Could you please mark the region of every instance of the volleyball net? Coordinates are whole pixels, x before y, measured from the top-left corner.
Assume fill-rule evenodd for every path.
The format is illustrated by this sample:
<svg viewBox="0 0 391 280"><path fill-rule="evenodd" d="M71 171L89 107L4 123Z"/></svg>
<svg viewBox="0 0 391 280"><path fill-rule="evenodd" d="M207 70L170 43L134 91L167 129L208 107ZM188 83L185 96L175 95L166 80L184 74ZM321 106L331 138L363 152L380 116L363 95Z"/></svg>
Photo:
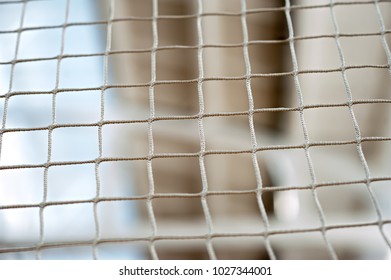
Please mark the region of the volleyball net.
<svg viewBox="0 0 391 280"><path fill-rule="evenodd" d="M360 1L306 0L288 1L223 0L205 1L152 0L148 1L103 0L99 1L1 0L0 5L0 93L1 107L0 163L0 259L314 259L390 259L391 241L391 174L389 159L391 155L391 75L391 0Z"/></svg>

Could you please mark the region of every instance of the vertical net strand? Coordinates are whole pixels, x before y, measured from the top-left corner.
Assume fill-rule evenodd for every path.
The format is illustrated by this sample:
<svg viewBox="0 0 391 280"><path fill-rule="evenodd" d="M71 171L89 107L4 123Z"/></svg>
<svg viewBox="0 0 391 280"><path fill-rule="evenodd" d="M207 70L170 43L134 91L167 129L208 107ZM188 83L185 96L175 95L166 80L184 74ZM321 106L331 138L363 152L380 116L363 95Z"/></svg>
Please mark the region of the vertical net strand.
<svg viewBox="0 0 391 280"><path fill-rule="evenodd" d="M212 219L207 201L208 188L208 184L206 172L204 155L206 150L206 143L204 127L203 123L203 119L205 108L204 104L203 85L204 72L203 59L203 41L202 20L201 16L203 12L202 0L197 1L198 6L197 19L197 27L198 43L197 50L198 72L198 80L197 84L199 103L199 116L198 121L200 144L200 151L199 162L201 174L202 186L202 192L201 201L204 214L206 222L208 229L208 233L206 242L208 254L210 259L216 259L216 254L212 244L211 236L213 232L213 224Z"/></svg>
<svg viewBox="0 0 391 280"><path fill-rule="evenodd" d="M152 21L152 28L153 44L151 54L151 80L149 90L149 110L148 133L148 156L147 167L149 186L149 190L147 202L147 209L149 218L152 228L152 234L149 246L151 257L156 260L159 258L155 247L155 238L157 234L157 225L153 205L153 198L155 194L154 177L153 175L152 160L154 153L153 126L153 120L155 116L155 104L154 97L155 93L156 73L156 69L157 65L156 60L158 44L158 0L153 0L152 5L153 12Z"/></svg>
<svg viewBox="0 0 391 280"><path fill-rule="evenodd" d="M57 60L56 69L56 74L55 87L53 91L52 98L52 106L51 110L52 112L52 123L48 130L48 141L47 160L46 165L44 169L44 181L43 192L42 205L39 210L40 223L39 242L37 253L37 257L38 259L42 258L40 248L44 243L45 229L44 206L47 201L48 197L49 184L48 180L49 170L49 165L52 160L53 133L53 128L56 124L57 112L56 106L57 100L57 93L60 85L61 67L62 56L64 53L65 39L66 27L68 20L69 16L70 4L70 0L66 0L66 4L65 17L61 32L61 41L60 54Z"/></svg>
<svg viewBox="0 0 391 280"><path fill-rule="evenodd" d="M248 49L248 32L246 15L247 11L247 5L246 0L241 0L241 19L243 38L243 53L246 70L246 88L249 106L248 118L250 133L252 148L252 154L251 152L253 168L255 173L257 186L257 198L258 206L260 210L261 217L264 224L265 230L264 236L266 249L270 259L276 259L276 256L272 247L271 244L268 233L269 229L269 221L263 201L262 196L262 190L263 186L261 174L259 165L256 154L258 146L257 142L255 129L254 124L254 103L252 90L251 85L251 67Z"/></svg>
<svg viewBox="0 0 391 280"><path fill-rule="evenodd" d="M382 237L389 248L391 249L391 241L387 236L384 230L383 225L383 220L382 215L379 204L375 195L372 189L371 182L371 176L370 171L367 160L363 152L362 145L362 138L360 128L353 109L353 98L351 89L346 72L346 63L345 58L339 37L339 27L336 16L334 6L334 0L330 0L330 13L332 20L335 33L335 40L341 65L341 73L345 89L346 96L348 104L349 113L351 118L353 127L355 132L356 146L357 151L360 161L365 173L366 179L366 187L368 191L371 201L375 209L377 215L379 231L380 231Z"/></svg>
<svg viewBox="0 0 391 280"><path fill-rule="evenodd" d="M294 73L294 79L295 87L297 95L299 102L299 110L301 126L303 131L304 141L304 147L307 163L309 169L311 180L311 186L312 194L317 210L321 225L321 232L331 259L337 259L336 253L330 241L326 234L326 225L324 213L318 197L316 189L316 185L317 181L311 157L309 150L309 145L310 141L304 116L304 100L302 92L298 75L298 65L294 43L294 35L292 19L290 14L291 8L290 0L285 0L286 6L285 12L289 34L289 45Z"/></svg>

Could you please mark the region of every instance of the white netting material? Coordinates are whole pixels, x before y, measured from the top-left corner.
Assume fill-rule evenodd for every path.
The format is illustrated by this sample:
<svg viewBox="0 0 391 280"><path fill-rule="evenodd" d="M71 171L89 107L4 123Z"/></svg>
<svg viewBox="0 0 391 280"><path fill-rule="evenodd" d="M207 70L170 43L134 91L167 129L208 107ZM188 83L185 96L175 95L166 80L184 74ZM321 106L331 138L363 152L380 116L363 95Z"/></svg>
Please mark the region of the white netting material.
<svg viewBox="0 0 391 280"><path fill-rule="evenodd" d="M29 132L47 132L47 157L44 162L30 164L22 160L13 164L1 162L0 171L35 169L43 170L42 199L37 203L8 203L6 197L1 199L0 214L17 209L39 209L39 238L34 242L14 242L0 236L0 256L14 253L33 252L38 259L45 250L57 248L84 247L92 248L91 258L100 259L100 245L115 244L146 243L150 258L159 259L159 250L156 244L160 241L201 241L205 246L208 258L213 259L219 258L215 242L221 238L237 238L252 237L261 239L268 258L273 259L280 258L273 242L273 237L306 233L320 233L329 258L336 259L340 256L328 234L334 230L375 227L380 234L385 249L391 249L391 236L386 227L391 224L391 217L383 214L373 184L377 182L391 182L391 174L373 177L363 145L367 143L388 143L391 135L379 136L369 135L363 136L355 111L356 106L391 104L390 96L382 98L355 99L348 73L353 70L368 70L391 71L391 54L387 38L391 33L383 16L382 8L391 6L391 1L320 1L311 5L291 3L287 0L282 7L247 8L247 0L240 0L240 11L205 12L202 0L193 1L196 8L194 14L178 15L160 15L158 9L166 1L152 0L152 16L116 17L116 6L120 1L112 0L100 3L107 17L105 21L74 22L69 19L71 0L64 1L64 19L61 24L24 27L25 17L31 3L50 1L35 0L31 1L0 1L0 8L9 5L19 5L21 9L18 27L10 30L0 29L0 36L10 34L16 36L13 59L0 61L0 66L9 67L8 90L0 95L3 107L0 141L0 155L4 154L4 138L9 134ZM318 191L324 188L336 189L353 184L364 184L376 215L372 221L335 223L328 222ZM222 232L215 229L214 224L218 218L213 216L208 198L215 196L237 196L254 194L263 226L259 231ZM268 193L287 192L290 191L310 191L318 223L311 226L297 227L281 224L279 228L271 227L263 196ZM48 221L44 216L48 208L85 203L93 207L94 239L46 241L45 235ZM161 234L159 230L158 214L154 204L156 200L167 198L185 199L194 198L200 199L206 230L203 234ZM124 201L140 201L146 203L146 219L151 226L151 232L142 236L108 237L103 233L100 203L116 203ZM217 155L243 155L250 155L256 184L247 190L214 190L209 187L206 158ZM305 152L306 166L311 181L304 185L291 184L267 186L261 172L259 154L265 151L285 151L298 150ZM313 163L312 149L318 147L355 146L361 167L366 177L335 181L322 181L317 179L317 173ZM101 190L101 168L105 162L146 162L148 191L139 195L105 196ZM199 161L199 170L192 171L200 173L202 189L195 193L157 192L154 159L193 158ZM95 195L88 199L49 199L49 173L52 168L93 164L95 173ZM58 161L53 159L53 132L65 128L98 128L98 156L90 159ZM135 156L109 157L104 154L104 127L122 124L145 124L147 129L148 152L144 155ZM182 121L197 120L199 139L192 139L199 144L199 152L175 153L156 153L155 148L155 125L163 121ZM355 137L347 140L311 140L307 122L306 111L320 109L342 108L348 110ZM208 138L204 127L206 120L238 116L247 117L248 133L252 144L246 149L207 149ZM260 113L291 112L299 114L303 143L293 142L282 145L276 144L264 145L254 119ZM83 122L63 123L57 121L57 99L59 93L100 91L100 119L96 122ZM157 85L193 84L197 86L198 102L198 113L189 115L156 115L155 92ZM25 95L32 96L51 95L51 124L46 126L8 127L9 104L13 98ZM106 96L108 90L142 88L148 89L149 116L143 119L133 118L115 120L106 118ZM244 81L246 86L248 111L208 112L205 108L205 82ZM269 79L276 77L289 77L293 78L295 97L297 106L285 107L257 108L254 102L253 81L257 79ZM103 61L103 82L100 86L61 88L62 64L67 59L79 59L99 56ZM150 81L145 83L114 84L110 82L109 57L120 54L150 55ZM342 77L346 101L309 104L304 101L305 95L301 85L301 78L305 75L319 76L328 73L339 73ZM333 38L338 53L339 68L300 69L296 52L298 42ZM160 67L157 55L163 51L184 49L197 51L197 77L192 79L158 80L157 73ZM55 87L50 90L14 90L16 65L42 61L56 61ZM262 44L284 44L289 47L289 59L292 66L291 71L279 72L255 73L252 66L257 62L251 60L248 47ZM65 49L67 30L73 27L106 25L105 52L66 54ZM113 25L119 22L150 22L152 30L152 47L145 49L112 49ZM51 29L61 29L61 42L59 55L46 57L20 58L20 43L22 34L32 31L41 32ZM209 76L205 74L205 58L204 51L209 49L241 49L246 72L239 76ZM379 32L341 33L339 21L335 11L337 7L352 7L366 5L375 7ZM382 64L348 64L341 38L376 38L380 40L387 61ZM196 21L197 44L189 46L176 45L164 46L159 44L159 25L161 21L171 19L192 19ZM284 12L288 38L249 40L248 17L273 12ZM239 43L215 44L204 44L205 32L204 19L226 17L240 19L243 42ZM325 34L296 36L292 12L303 11L328 10L333 26L333 32ZM0 188L13 188L8 182ZM4 229L9 225L2 222Z"/></svg>

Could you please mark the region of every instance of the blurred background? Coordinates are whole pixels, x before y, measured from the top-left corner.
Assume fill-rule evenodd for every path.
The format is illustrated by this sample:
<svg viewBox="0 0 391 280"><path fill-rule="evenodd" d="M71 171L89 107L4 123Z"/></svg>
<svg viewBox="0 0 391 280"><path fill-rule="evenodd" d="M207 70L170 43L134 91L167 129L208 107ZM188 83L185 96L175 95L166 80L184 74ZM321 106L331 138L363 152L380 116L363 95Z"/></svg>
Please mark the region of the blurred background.
<svg viewBox="0 0 391 280"><path fill-rule="evenodd" d="M389 259L391 234L391 169L390 56L391 1L291 1L291 12L285 13L286 1L232 0L191 1L159 0L155 9L152 0L33 0L27 1L0 1L0 104L2 123L0 150L0 259L210 259L329 259L334 251L340 259Z"/></svg>

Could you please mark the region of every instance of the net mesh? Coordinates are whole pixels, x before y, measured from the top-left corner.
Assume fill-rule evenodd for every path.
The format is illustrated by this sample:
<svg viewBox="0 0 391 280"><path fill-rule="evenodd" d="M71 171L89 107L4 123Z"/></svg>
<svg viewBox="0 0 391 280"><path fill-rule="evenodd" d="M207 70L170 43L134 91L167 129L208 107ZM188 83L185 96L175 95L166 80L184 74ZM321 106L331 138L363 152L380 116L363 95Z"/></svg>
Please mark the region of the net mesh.
<svg viewBox="0 0 391 280"><path fill-rule="evenodd" d="M92 6L78 6L82 1L27 1L0 1L0 10L14 14L1 20L0 31L3 52L0 60L2 116L0 140L1 165L0 202L0 258L153 258L195 258L216 259L227 258L300 259L323 258L387 258L391 249L390 172L390 90L391 56L390 47L391 1L249 1L185 1L163 0L141 1L92 1ZM72 46L83 45L83 34L98 33L92 52L88 44L72 53ZM56 45L55 51L28 52L36 46L38 50L42 44ZM84 20L82 15L92 8L96 10L95 16ZM51 4L56 10L55 19L49 17ZM56 40L46 31L57 31ZM89 63L91 58L93 70L82 66ZM37 117L39 113L47 114L43 121ZM36 20L46 13L48 20ZM29 158L27 148L35 155ZM69 104L63 101L73 96ZM39 37L27 38L32 33Z"/></svg>

